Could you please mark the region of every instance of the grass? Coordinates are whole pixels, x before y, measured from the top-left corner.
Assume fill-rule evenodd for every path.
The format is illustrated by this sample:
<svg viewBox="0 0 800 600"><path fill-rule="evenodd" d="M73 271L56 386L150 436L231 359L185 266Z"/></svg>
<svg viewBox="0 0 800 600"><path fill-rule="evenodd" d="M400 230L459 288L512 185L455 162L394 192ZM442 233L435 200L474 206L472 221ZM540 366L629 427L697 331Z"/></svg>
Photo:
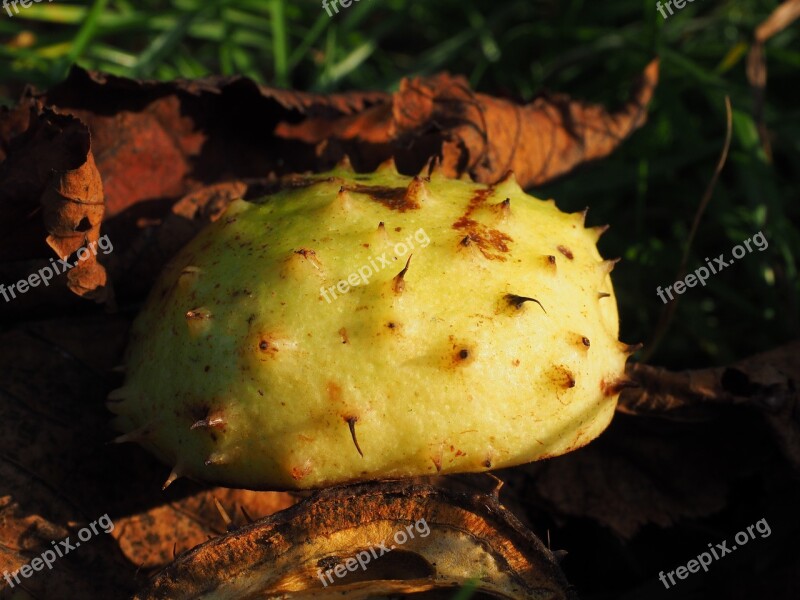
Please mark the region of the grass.
<svg viewBox="0 0 800 600"><path fill-rule="evenodd" d="M604 2L539 0L469 1L359 0L330 18L318 2L267 0L95 0L84 4L58 0L35 4L11 18L0 12L0 102L11 103L26 82L45 88L62 79L72 63L130 77L164 79L243 74L265 84L326 92L349 89L396 89L400 78L446 70L463 74L479 90L527 101L546 89L612 105L624 99L630 82L652 56L661 56L661 82L646 125L609 158L532 192L542 197L554 197L562 208L575 210L591 205L589 224L611 223L613 229L600 241L603 254L625 258L615 272L625 341L649 341L663 306L654 290L674 282L694 216L721 150L726 131L724 97L729 96L734 110L731 153L701 223L687 262L690 271L763 229L770 245L766 252L754 252L711 279L706 287L689 289L682 297L674 321L650 360L677 368L721 364L777 345L800 334L800 282L797 263L800 246L798 198L800 187L794 173L800 171L800 110L793 96L793 84L800 57L797 26L787 28L766 45L769 73L765 119L772 136L772 159L763 152L752 115L752 96L743 72L753 30L777 4L756 0L696 1L664 21L651 1Z"/></svg>

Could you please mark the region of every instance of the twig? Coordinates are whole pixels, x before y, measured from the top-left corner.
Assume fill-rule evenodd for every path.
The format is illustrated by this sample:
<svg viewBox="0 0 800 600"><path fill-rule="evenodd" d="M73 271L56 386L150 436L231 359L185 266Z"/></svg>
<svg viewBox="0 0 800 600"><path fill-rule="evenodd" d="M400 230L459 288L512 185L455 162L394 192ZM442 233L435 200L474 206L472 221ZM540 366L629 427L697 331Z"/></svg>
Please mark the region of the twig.
<svg viewBox="0 0 800 600"><path fill-rule="evenodd" d="M726 135L724 145L718 162L712 177L707 187L696 212L678 271L674 280L678 281L684 277L691 247L698 229L701 218L710 201L722 170L727 160L732 136L732 112L730 98L726 95L725 99L726 115ZM647 362L654 354L669 326L679 303L679 296L664 308L657 324L651 341L645 345L647 349L642 357L640 362Z"/></svg>

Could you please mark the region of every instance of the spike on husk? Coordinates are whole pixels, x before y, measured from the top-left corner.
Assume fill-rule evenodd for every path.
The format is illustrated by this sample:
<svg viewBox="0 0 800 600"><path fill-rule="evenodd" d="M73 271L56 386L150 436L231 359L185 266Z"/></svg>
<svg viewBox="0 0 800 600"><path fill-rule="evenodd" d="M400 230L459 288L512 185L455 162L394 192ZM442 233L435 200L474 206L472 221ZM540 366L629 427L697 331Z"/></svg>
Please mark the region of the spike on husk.
<svg viewBox="0 0 800 600"><path fill-rule="evenodd" d="M355 447L360 456L363 458L364 454L360 447L358 442L356 433L355 426L358 421L358 417L354 416L350 416L345 418L345 420L348 425L352 440Z"/></svg>
<svg viewBox="0 0 800 600"><path fill-rule="evenodd" d="M618 342L617 344L618 350L627 356L629 356L633 354L644 347L643 343L630 344L626 344L622 342Z"/></svg>
<svg viewBox="0 0 800 600"><path fill-rule="evenodd" d="M588 231L592 237L592 239L596 244L602 236L611 226L607 225L596 226L588 228L587 232Z"/></svg>
<svg viewBox="0 0 800 600"><path fill-rule="evenodd" d="M213 466L224 465L229 459L229 455L223 452L215 451L208 455L204 462L204 466Z"/></svg>
<svg viewBox="0 0 800 600"><path fill-rule="evenodd" d="M216 429L221 429L225 427L226 422L223 413L212 413L203 419L197 420L190 426L190 430L211 428Z"/></svg>
<svg viewBox="0 0 800 600"><path fill-rule="evenodd" d="M350 158L348 154L344 154L343 156L336 165L336 169L347 171L352 171L353 167Z"/></svg>
<svg viewBox="0 0 800 600"><path fill-rule="evenodd" d="M369 248L373 255L378 255L385 250L389 250L392 246L385 224L382 220L375 229L371 230L367 237L366 247Z"/></svg>
<svg viewBox="0 0 800 600"><path fill-rule="evenodd" d="M183 472L180 466L176 465L171 471L162 486L162 491L164 491L173 483L179 478L183 476Z"/></svg>
<svg viewBox="0 0 800 600"><path fill-rule="evenodd" d="M582 210L570 214L575 220L576 227L583 228L585 224L586 218L590 207L586 207Z"/></svg>
<svg viewBox="0 0 800 600"><path fill-rule="evenodd" d="M178 285L184 290L188 290L195 286L200 277L202 270L195 266L185 266L178 279Z"/></svg>
<svg viewBox="0 0 800 600"><path fill-rule="evenodd" d="M406 284L404 279L409 267L411 261L412 255L409 256L403 269L396 275L392 281L392 287L395 294L401 294L405 289Z"/></svg>
<svg viewBox="0 0 800 600"><path fill-rule="evenodd" d="M420 176L415 176L406 188L405 199L412 205L422 205L427 201L429 197L425 182Z"/></svg>
<svg viewBox="0 0 800 600"><path fill-rule="evenodd" d="M306 282L312 280L318 284L326 279L326 272L316 250L307 246L303 246L291 250L285 253L285 257L280 266L280 276L288 280L301 281Z"/></svg>
<svg viewBox="0 0 800 600"><path fill-rule="evenodd" d="M336 199L332 206L334 210L344 214L350 214L354 209L354 204L351 193L343 186L341 186L336 196Z"/></svg>
<svg viewBox="0 0 800 600"><path fill-rule="evenodd" d="M513 294L505 294L503 298L510 306L517 310L521 310L525 302L533 302L539 305L543 312L547 312L541 302L535 298L522 296Z"/></svg>
<svg viewBox="0 0 800 600"><path fill-rule="evenodd" d="M620 262L621 258L602 260L599 264L600 267L599 270L602 276L604 277L609 274L613 271L617 263Z"/></svg>
<svg viewBox="0 0 800 600"><path fill-rule="evenodd" d="M108 394L107 399L110 403L120 402L125 400L129 398L132 394L132 389L124 386L119 388L115 389Z"/></svg>
<svg viewBox="0 0 800 600"><path fill-rule="evenodd" d="M208 332L211 327L212 313L210 309L206 307L197 307L189 310L185 314L185 321L190 337L196 338Z"/></svg>
<svg viewBox="0 0 800 600"><path fill-rule="evenodd" d="M120 444L132 442L141 443L149 439L153 432L151 423L144 426L127 433L118 436L113 439L113 443Z"/></svg>
<svg viewBox="0 0 800 600"><path fill-rule="evenodd" d="M397 173L397 169L394 157L390 157L390 158L380 163L376 170L377 173L384 173L395 174Z"/></svg>

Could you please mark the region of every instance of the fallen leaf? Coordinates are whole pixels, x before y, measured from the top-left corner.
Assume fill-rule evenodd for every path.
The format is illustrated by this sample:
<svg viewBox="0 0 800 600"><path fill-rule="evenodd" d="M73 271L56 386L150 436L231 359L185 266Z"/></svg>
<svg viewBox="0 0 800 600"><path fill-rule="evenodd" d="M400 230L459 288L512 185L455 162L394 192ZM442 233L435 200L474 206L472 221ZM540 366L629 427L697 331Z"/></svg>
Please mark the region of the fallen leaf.
<svg viewBox="0 0 800 600"><path fill-rule="evenodd" d="M464 77L445 74L402 81L399 90L391 99L391 112L382 106L373 107L360 114L341 117L333 121L318 118L279 123L275 134L286 140L294 139L317 146L317 154L335 162L347 153L357 169L371 171L382 161L394 157L400 171L409 174L417 174L430 157L439 155L446 175L456 178L467 172L477 182L495 183L511 169L522 187L539 185L562 175L580 164L606 156L643 123L658 79L658 61L652 61L631 93L631 100L618 112L610 113L602 106L575 101L564 95L542 97L527 105L522 106L507 100L472 91Z"/></svg>
<svg viewBox="0 0 800 600"><path fill-rule="evenodd" d="M38 258L45 256L44 240L57 257L68 261L72 267L67 273L68 286L75 294L102 302L111 298L105 271L98 262L96 248L104 212L102 185L91 150L89 131L77 118L61 114L37 106L31 109L28 128L8 145L7 157L0 167L0 222L5 223L0 238L0 256L6 260ZM44 262L51 277L58 274L53 262ZM41 273L36 275L35 285L40 285Z"/></svg>

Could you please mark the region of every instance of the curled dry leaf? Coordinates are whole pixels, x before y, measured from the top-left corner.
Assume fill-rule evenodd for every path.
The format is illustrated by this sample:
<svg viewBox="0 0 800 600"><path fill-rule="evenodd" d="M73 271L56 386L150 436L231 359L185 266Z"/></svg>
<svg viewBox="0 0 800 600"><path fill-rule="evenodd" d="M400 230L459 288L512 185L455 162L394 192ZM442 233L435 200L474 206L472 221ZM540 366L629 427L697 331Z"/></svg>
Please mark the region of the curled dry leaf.
<svg viewBox="0 0 800 600"><path fill-rule="evenodd" d="M97 253L87 250L81 261L75 259L75 253L82 247L91 248L99 239L104 210L102 184L91 150L89 130L78 119L35 106L30 109L27 128L7 146L7 157L0 167L0 220L4 225L0 240L0 256L6 260L39 259L49 256L43 240L60 259L69 259L73 267L67 274L67 285L77 295L100 301L108 300L110 292L104 267L97 262ZM28 278L31 264L25 261L27 271L19 273L20 278ZM51 262L44 260L39 267L51 266Z"/></svg>
<svg viewBox="0 0 800 600"><path fill-rule="evenodd" d="M562 574L552 553L489 494L465 494L404 482L386 482L328 489L292 508L208 542L178 558L135 596L136 600L226 598L240 600L260 598L370 598L415 596L450 597L461 587L474 586L479 598L550 600L577 598ZM364 568L356 563L359 554Z"/></svg>
<svg viewBox="0 0 800 600"><path fill-rule="evenodd" d="M431 82L419 81L404 81L393 107L395 138L399 140L409 139L439 123L450 124L441 133L444 144L442 152L445 169L455 176L465 172L478 181L495 182L509 170L513 170L522 187L540 185L568 172L578 165L610 154L625 138L642 125L658 79L658 61L653 61L647 67L631 93L631 99L620 111L612 113L601 106L577 101L561 94L542 97L525 106L471 91L463 79L438 77ZM419 97L428 97L433 101L417 116L404 109L405 103L414 104Z"/></svg>
<svg viewBox="0 0 800 600"><path fill-rule="evenodd" d="M538 185L564 174L579 164L606 156L643 123L658 79L658 61L652 61L632 91L630 100L620 111L611 113L602 106L575 101L564 95L542 97L527 105L520 105L510 101L474 92L463 77L445 74L402 81L398 92L393 95L390 107L376 106L356 115L347 115L336 120L312 118L296 123L283 122L275 129L278 136L316 145L319 154L338 160L344 152L348 153L358 169L373 170L376 158L394 157L401 172L412 174L419 172L428 157L438 155L448 176L457 177L467 172L475 181L494 183L511 169L522 187Z"/></svg>

